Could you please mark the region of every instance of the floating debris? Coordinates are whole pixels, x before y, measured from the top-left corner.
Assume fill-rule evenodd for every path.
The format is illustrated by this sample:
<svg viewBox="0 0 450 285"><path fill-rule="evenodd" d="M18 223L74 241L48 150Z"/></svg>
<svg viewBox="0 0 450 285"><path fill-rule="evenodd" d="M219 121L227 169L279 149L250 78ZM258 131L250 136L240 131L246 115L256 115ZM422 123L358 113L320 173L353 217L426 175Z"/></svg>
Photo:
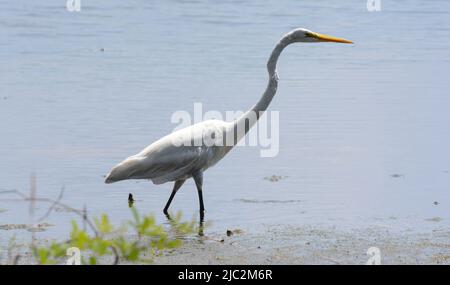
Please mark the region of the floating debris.
<svg viewBox="0 0 450 285"><path fill-rule="evenodd" d="M39 232L46 231L48 227L54 226L52 225L47 223L43 223L41 224L31 225L25 230L32 232Z"/></svg>
<svg viewBox="0 0 450 285"><path fill-rule="evenodd" d="M74 212L74 209L72 209L64 207L55 207L54 210L56 212L66 212L71 213L69 212Z"/></svg>
<svg viewBox="0 0 450 285"><path fill-rule="evenodd" d="M8 224L0 225L0 229L3 230L16 230L23 229L32 232L36 232L45 231L46 229L47 228L53 226L53 225L46 223L42 223L40 224L31 225L23 224Z"/></svg>
<svg viewBox="0 0 450 285"><path fill-rule="evenodd" d="M0 225L0 229L3 230L11 230L22 229L26 229L28 225L24 224L3 224L5 225Z"/></svg>
<svg viewBox="0 0 450 285"><path fill-rule="evenodd" d="M226 234L229 237L235 234L240 234L244 232L240 229L231 230L227 229Z"/></svg>
<svg viewBox="0 0 450 285"><path fill-rule="evenodd" d="M287 176L274 175L270 176L264 177L264 180L267 180L271 182L276 182L281 181L279 180L289 177Z"/></svg>
<svg viewBox="0 0 450 285"><path fill-rule="evenodd" d="M432 217L434 218L425 219L425 221L435 222L439 222L443 220L443 218L439 217Z"/></svg>
<svg viewBox="0 0 450 285"><path fill-rule="evenodd" d="M276 203L296 203L303 202L300 200L265 200L247 199L237 199L236 201L242 202L245 203L261 203L265 204Z"/></svg>
<svg viewBox="0 0 450 285"><path fill-rule="evenodd" d="M403 174L391 174L390 176L393 178L398 178L405 177L405 175Z"/></svg>

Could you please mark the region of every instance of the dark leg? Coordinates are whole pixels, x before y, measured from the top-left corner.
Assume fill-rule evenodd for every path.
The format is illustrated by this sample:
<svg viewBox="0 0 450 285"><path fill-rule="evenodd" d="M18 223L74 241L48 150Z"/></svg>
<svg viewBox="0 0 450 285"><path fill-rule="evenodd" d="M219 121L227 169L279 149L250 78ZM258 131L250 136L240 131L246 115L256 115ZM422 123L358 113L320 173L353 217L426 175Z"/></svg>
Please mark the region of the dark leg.
<svg viewBox="0 0 450 285"><path fill-rule="evenodd" d="M184 183L186 181L184 180L179 180L175 181L173 189L169 199L163 211L165 215L168 215L168 209L176 193Z"/></svg>
<svg viewBox="0 0 450 285"><path fill-rule="evenodd" d="M193 176L194 180L196 184L198 192L200 207L200 222L202 223L204 219L204 211L205 211L204 207L202 191L203 178L203 174L204 173L200 172L194 175Z"/></svg>

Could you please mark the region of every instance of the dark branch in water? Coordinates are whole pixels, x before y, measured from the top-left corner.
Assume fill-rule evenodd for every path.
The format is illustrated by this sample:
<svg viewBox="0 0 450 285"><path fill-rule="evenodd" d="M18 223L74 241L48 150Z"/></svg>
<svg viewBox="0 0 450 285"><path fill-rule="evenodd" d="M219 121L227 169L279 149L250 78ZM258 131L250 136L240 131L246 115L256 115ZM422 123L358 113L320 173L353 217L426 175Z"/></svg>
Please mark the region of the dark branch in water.
<svg viewBox="0 0 450 285"><path fill-rule="evenodd" d="M29 203L30 224L36 221L41 221L49 217L54 210L61 208L74 213L83 219L83 231L79 231L76 222L74 226L74 233L70 239L63 242L53 244L48 248L41 248L34 244L34 230L32 234L31 248L35 256L41 264L56 263L64 255L63 251L72 244L76 244L81 239L88 242L87 248L93 251L88 262L97 262L97 258L106 254L113 257L113 264L118 264L122 259L132 261L140 260L147 261L142 255L149 249L166 249L175 247L178 243L177 239L172 240L155 220L152 216L144 216L141 218L136 209L132 208L134 221L129 221L137 232L139 236L144 236L150 239L148 242L143 241L143 243L133 242L129 243L123 235L109 240L109 235L121 231L121 229L115 229L109 222L106 214L102 215L102 219L89 218L85 205L82 210L74 208L61 202L64 196L64 187L62 187L59 194L56 199L45 198L37 196L37 189L34 175L32 175L30 181L30 194L27 195L18 190L0 190L0 195L13 195L18 197L7 197L1 201L24 201ZM193 223L178 223L178 217L176 221L172 221L170 225L180 233L187 233L193 231ZM44 209L45 213L38 220L34 220L35 206L37 202L49 203L49 209ZM14 245L11 238L8 253L8 264L18 264L21 254L13 255ZM106 253L91 245L98 242L110 250ZM95 233L95 237L91 237L85 230L87 226ZM135 202L131 193L129 196L129 202Z"/></svg>
<svg viewBox="0 0 450 285"><path fill-rule="evenodd" d="M32 203L37 202L51 203L50 207L47 211L39 220L40 221L48 217L51 213L57 206L65 209L76 214L82 218L85 223L89 226L96 236L99 235L98 231L91 220L87 216L85 210L76 209L68 205L61 202L64 192L64 186L60 192L59 197L55 200L47 198L43 198L35 196L36 197L31 197L17 190L10 190L0 191L0 195L3 194L14 194L22 198L20 199L0 199L2 201L24 201Z"/></svg>
<svg viewBox="0 0 450 285"><path fill-rule="evenodd" d="M52 204L47 211L42 217L37 220L40 221L41 221L47 218L55 208L57 205L62 199L64 192L64 185L61 189L60 193L58 197Z"/></svg>
<svg viewBox="0 0 450 285"><path fill-rule="evenodd" d="M50 207L42 217L37 220L41 221L47 218L56 207L61 207L80 216L83 221L83 225L88 225L91 229L94 232L95 236L99 236L99 233L92 221L88 218L87 213L86 206L81 210L76 209L61 202L64 195L64 186L63 186L56 200L54 200L47 198L41 198L36 196L36 189L30 191L31 193L29 197L27 195L17 190L10 190L0 191L0 195L3 194L14 194L20 197L20 199L0 199L2 201L23 201L30 202L30 212L34 212L34 203L37 202L51 203ZM113 265L119 264L119 254L117 250L114 246L109 246L112 250L114 256L114 260ZM13 259L12 260L12 264L14 265L18 264L20 257L19 253L12 258L10 255L9 260ZM32 189L34 186L32 182ZM8 254L11 255L11 253Z"/></svg>

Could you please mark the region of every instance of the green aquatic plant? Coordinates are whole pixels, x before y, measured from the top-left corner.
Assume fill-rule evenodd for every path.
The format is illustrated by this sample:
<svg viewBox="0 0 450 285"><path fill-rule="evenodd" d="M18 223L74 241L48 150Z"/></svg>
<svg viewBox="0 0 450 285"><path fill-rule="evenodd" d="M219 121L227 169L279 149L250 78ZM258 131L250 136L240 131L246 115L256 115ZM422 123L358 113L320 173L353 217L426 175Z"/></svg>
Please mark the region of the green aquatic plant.
<svg viewBox="0 0 450 285"><path fill-rule="evenodd" d="M33 256L38 264L62 264L67 262L69 249L75 247L80 253L80 264L91 264L110 263L117 264L121 262L131 262L148 263L153 261L153 257L165 250L172 249L181 245L180 235L184 235L195 231L195 221L187 222L181 222L181 214L177 214L174 219L170 219L170 228L167 230L161 225L157 223L155 218L151 215L141 215L133 206L131 209L133 219L126 222L121 226L117 227L112 224L105 213L98 218L94 218L92 224L93 234L89 234L87 230L82 230L76 221L72 221L72 227L70 235L70 240L63 242L52 242L48 245L44 246L32 246Z"/></svg>
<svg viewBox="0 0 450 285"><path fill-rule="evenodd" d="M62 202L64 191L64 186L56 199L38 197L35 185L35 178L32 174L30 181L30 194L28 195L17 190L10 190L0 191L0 194L19 196L18 201L25 201L30 203L30 219L43 222L54 211L67 211L83 219L81 228L77 221L72 221L72 227L69 240L60 242L54 241L47 243L42 243L35 239L34 232L50 224L44 223L36 224L31 227L27 225L18 225L21 228L30 229L32 241L30 247L35 263L40 264L117 264L121 262L136 262L145 263L152 262L155 256L166 250L172 249L181 245L181 237L198 230L199 235L203 235L203 222L198 227L194 219L190 222L182 222L181 213L177 213L173 219L168 214L169 226L165 227L157 222L153 215L141 215L130 201L134 202L133 196L129 196L129 205L133 219L123 222L121 226L115 226L110 222L109 217L105 214L92 218L88 216L86 206L81 210L72 207ZM33 217L35 202L51 204L44 215L37 219ZM7 264L17 264L21 257L20 253L13 254L15 246L9 247ZM4 225L5 229L17 228L17 225Z"/></svg>

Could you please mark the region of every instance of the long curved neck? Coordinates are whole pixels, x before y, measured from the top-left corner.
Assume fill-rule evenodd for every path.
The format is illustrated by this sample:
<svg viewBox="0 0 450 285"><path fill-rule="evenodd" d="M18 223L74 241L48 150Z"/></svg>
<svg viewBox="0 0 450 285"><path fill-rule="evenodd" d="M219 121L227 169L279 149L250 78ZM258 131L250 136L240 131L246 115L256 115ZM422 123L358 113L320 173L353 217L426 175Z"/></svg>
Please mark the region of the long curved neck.
<svg viewBox="0 0 450 285"><path fill-rule="evenodd" d="M235 143L239 142L239 140L247 134L249 130L253 127L260 117L268 107L277 91L278 81L278 77L276 69L277 62L280 55L286 46L293 42L287 35L281 39L272 52L269 58L267 63L267 67L269 78L267 86L262 96L257 103L240 117L233 122L233 127L235 134Z"/></svg>

